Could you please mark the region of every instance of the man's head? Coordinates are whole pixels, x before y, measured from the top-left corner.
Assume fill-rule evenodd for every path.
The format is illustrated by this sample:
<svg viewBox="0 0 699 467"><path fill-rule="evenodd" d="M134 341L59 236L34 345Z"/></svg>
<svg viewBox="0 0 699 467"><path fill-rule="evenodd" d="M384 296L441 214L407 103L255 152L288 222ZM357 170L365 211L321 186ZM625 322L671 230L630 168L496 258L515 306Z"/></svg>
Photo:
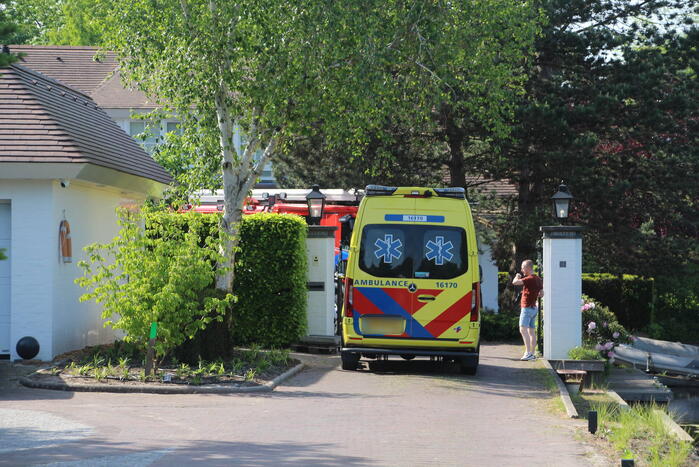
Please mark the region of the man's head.
<svg viewBox="0 0 699 467"><path fill-rule="evenodd" d="M521 266L522 272L523 272L525 276L533 273L533 261L528 259L522 262Z"/></svg>

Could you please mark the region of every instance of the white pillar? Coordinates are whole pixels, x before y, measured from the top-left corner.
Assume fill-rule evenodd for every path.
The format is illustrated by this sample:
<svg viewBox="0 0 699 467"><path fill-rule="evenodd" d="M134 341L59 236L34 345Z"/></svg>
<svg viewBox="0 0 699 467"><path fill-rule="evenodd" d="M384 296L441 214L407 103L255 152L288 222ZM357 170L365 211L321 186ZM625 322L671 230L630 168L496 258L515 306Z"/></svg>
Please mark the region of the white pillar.
<svg viewBox="0 0 699 467"><path fill-rule="evenodd" d="M335 239L336 226L310 226L307 239L308 271L307 336L302 341L317 340L322 337L335 337L335 286L334 275L335 265L334 261Z"/></svg>
<svg viewBox="0 0 699 467"><path fill-rule="evenodd" d="M543 235L544 304L543 309L544 331L544 359L568 359L568 350L581 345L582 333L581 301L582 247L582 227L574 226L546 226L541 228Z"/></svg>

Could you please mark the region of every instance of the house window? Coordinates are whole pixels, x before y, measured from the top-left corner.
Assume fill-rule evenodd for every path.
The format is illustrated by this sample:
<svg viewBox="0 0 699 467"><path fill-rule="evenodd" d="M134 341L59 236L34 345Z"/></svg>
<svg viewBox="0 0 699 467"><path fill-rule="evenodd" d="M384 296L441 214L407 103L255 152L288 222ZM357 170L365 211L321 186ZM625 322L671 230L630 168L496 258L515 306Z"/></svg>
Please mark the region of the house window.
<svg viewBox="0 0 699 467"><path fill-rule="evenodd" d="M181 123L177 122L166 122L165 125L165 132L168 133L174 133L178 135L182 135L182 128L178 126Z"/></svg>
<svg viewBox="0 0 699 467"><path fill-rule="evenodd" d="M143 121L131 121L129 124L129 134L140 143L144 150L150 154L158 143L160 142L160 130L159 126L150 124L150 123Z"/></svg>

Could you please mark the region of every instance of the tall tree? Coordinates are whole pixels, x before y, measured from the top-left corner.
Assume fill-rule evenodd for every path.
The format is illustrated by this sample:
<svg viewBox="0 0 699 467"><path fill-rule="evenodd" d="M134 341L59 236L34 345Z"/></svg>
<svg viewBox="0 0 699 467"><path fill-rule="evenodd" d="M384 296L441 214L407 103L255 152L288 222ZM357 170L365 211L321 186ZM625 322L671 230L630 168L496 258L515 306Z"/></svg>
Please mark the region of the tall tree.
<svg viewBox="0 0 699 467"><path fill-rule="evenodd" d="M2 67L10 64L17 60L17 56L11 53L11 51L3 46L10 44L12 39L18 28L17 24L10 19L6 13L6 6L4 2L0 2L0 48L0 67Z"/></svg>
<svg viewBox="0 0 699 467"><path fill-rule="evenodd" d="M225 209L221 229L229 235L226 266L232 270L237 224L241 217L243 200L269 158L294 135L322 133L333 146L350 145L358 155L372 132L394 114L411 117L416 125L433 121L428 112L437 108L471 114L474 120L494 131L504 131L511 98L522 76L512 63L534 32L529 4L502 0L479 0L468 4L423 0L407 4L398 0L360 2L344 0L334 2L262 0L233 2L194 0L175 2L143 0L116 0L109 3L108 45L120 55L126 77L180 117L186 132L196 132L196 137L218 142L217 160L221 169ZM235 131L245 133L247 142L239 154L232 145ZM469 98L450 105L456 82ZM218 288L231 290L233 278L232 271L218 283ZM206 150L191 157L212 157Z"/></svg>
<svg viewBox="0 0 699 467"><path fill-rule="evenodd" d="M579 203L573 214L575 222L588 226L586 263L611 272L633 271L650 274L649 269L675 264L696 245L696 212L698 159L696 150L697 98L696 32L685 28L679 13L697 2L600 0L590 1L547 0L541 3L550 19L536 45L536 65L527 83L527 95L520 101L512 141L503 145L502 157L476 160L479 171L514 180L520 195L509 207L509 213L498 225L499 240L497 253L500 258L507 258L513 269L525 257L534 257L539 225L551 223L549 199L562 179L569 183Z"/></svg>
<svg viewBox="0 0 699 467"><path fill-rule="evenodd" d="M7 3L6 13L17 23L18 27L11 43L16 44L32 43L36 44L86 46L102 45L102 34L105 8L99 1L89 0L12 0Z"/></svg>

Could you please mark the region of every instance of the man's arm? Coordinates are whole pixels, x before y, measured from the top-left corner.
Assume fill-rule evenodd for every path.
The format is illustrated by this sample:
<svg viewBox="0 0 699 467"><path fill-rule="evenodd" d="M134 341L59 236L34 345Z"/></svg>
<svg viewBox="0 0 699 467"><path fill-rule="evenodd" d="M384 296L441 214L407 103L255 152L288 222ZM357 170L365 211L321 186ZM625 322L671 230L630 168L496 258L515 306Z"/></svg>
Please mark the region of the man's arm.
<svg viewBox="0 0 699 467"><path fill-rule="evenodd" d="M524 284L521 274L517 273L515 277L512 282L513 285L517 286L521 286Z"/></svg>

